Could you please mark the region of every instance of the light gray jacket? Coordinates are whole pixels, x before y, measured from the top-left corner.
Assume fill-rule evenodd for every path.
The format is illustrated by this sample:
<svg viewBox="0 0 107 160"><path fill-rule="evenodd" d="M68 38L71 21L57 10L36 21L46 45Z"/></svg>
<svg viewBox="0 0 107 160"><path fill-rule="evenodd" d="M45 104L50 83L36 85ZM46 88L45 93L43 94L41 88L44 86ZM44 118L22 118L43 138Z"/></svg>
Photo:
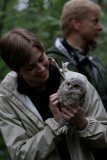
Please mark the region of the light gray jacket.
<svg viewBox="0 0 107 160"><path fill-rule="evenodd" d="M89 145L99 148L102 147L107 147L107 114L104 109L103 105L98 94L91 84L88 82L86 77L78 73L72 72L66 69L61 70L61 80L72 77L77 77L83 80L86 84L87 90L86 101L85 112L88 123L87 127L81 131L77 131L75 127L67 128L66 126L62 126L56 122L52 117L48 119L44 122L40 114L32 103L30 99L25 95L20 94L17 90L17 83L16 78L17 74L14 72L10 72L5 78L2 82L0 86L0 129L2 133L12 159L13 160L60 160L59 156L56 149L56 145L60 139L60 134L65 133L66 135L69 151L71 156L71 160L93 160L92 154L89 149ZM54 63L54 60L50 59L51 63Z"/></svg>

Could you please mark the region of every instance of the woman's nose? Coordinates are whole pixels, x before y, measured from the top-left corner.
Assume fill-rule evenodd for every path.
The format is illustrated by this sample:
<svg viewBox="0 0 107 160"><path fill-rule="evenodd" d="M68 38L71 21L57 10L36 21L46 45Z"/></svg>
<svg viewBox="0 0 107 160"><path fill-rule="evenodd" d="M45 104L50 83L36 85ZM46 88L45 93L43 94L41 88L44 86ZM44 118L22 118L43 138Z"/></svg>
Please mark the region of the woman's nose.
<svg viewBox="0 0 107 160"><path fill-rule="evenodd" d="M37 72L40 73L44 72L45 71L45 67L43 65L39 64L37 66Z"/></svg>

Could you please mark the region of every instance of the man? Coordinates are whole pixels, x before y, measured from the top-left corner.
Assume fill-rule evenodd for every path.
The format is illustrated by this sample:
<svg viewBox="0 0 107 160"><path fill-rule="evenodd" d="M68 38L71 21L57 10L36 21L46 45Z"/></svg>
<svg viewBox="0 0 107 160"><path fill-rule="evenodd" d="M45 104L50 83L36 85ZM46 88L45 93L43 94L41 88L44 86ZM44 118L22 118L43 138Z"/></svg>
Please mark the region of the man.
<svg viewBox="0 0 107 160"><path fill-rule="evenodd" d="M66 2L63 9L61 18L61 22L60 24L64 38L57 38L55 41L54 46L48 49L47 54L48 57L53 57L61 68L62 64L62 60L64 62L70 62L68 69L74 71L79 72L85 75L98 92L102 100L106 110L107 112L107 73L103 67L97 59L92 53L92 50L96 47L99 35L99 33L102 29L102 27L100 23L99 24L99 19L102 14L102 10L101 10L100 6L91 1L87 0L71 0L67 2Z"/></svg>
<svg viewBox="0 0 107 160"><path fill-rule="evenodd" d="M64 38L57 38L53 46L47 50L47 56L49 57L53 57L56 61L60 68L62 66L62 62L70 62L68 69L74 71L79 72L85 75L93 86L95 87L99 94L106 110L107 112L107 73L103 67L97 59L92 53L92 51L96 46L98 41L99 35L99 33L102 29L102 27L100 23L99 24L99 19L102 14L102 11L100 6L89 0L70 0L65 3L64 7L62 12L60 25L64 36ZM98 151L94 150L94 156L96 160L101 160L105 153L106 156L106 153L107 149L104 151L103 149L102 154Z"/></svg>

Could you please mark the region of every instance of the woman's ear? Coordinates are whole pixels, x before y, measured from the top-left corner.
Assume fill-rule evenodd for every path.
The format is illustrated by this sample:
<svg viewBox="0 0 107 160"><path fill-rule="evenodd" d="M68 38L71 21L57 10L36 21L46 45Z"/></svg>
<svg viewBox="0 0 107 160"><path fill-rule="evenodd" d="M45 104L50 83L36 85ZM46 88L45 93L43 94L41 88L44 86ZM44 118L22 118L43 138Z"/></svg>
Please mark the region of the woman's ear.
<svg viewBox="0 0 107 160"><path fill-rule="evenodd" d="M80 21L76 20L78 19L72 18L71 20L72 28L77 31L79 30L80 26Z"/></svg>

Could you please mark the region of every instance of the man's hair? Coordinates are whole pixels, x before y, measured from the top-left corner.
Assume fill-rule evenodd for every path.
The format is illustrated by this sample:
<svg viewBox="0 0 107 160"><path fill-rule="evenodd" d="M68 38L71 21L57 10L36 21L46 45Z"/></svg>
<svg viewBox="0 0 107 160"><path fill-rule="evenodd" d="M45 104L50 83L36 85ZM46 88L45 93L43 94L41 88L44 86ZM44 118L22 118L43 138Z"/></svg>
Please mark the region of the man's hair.
<svg viewBox="0 0 107 160"><path fill-rule="evenodd" d="M65 37L71 32L72 28L71 23L70 23L72 18L74 18L78 20L82 20L87 17L87 16L89 12L90 11L94 11L94 13L95 13L99 16L103 15L102 14L102 10L101 7L97 4L93 2L90 0L71 0L67 2L66 2L63 8L61 17L60 26L62 30L63 34Z"/></svg>
<svg viewBox="0 0 107 160"><path fill-rule="evenodd" d="M21 28L17 28L12 30L3 36L0 40L0 54L2 58L9 68L17 72L18 72L21 67L27 64L31 57L31 52L33 47L35 47L39 49L40 51L44 52L44 48L42 44L41 43L38 38L37 38L32 34L26 30Z"/></svg>

